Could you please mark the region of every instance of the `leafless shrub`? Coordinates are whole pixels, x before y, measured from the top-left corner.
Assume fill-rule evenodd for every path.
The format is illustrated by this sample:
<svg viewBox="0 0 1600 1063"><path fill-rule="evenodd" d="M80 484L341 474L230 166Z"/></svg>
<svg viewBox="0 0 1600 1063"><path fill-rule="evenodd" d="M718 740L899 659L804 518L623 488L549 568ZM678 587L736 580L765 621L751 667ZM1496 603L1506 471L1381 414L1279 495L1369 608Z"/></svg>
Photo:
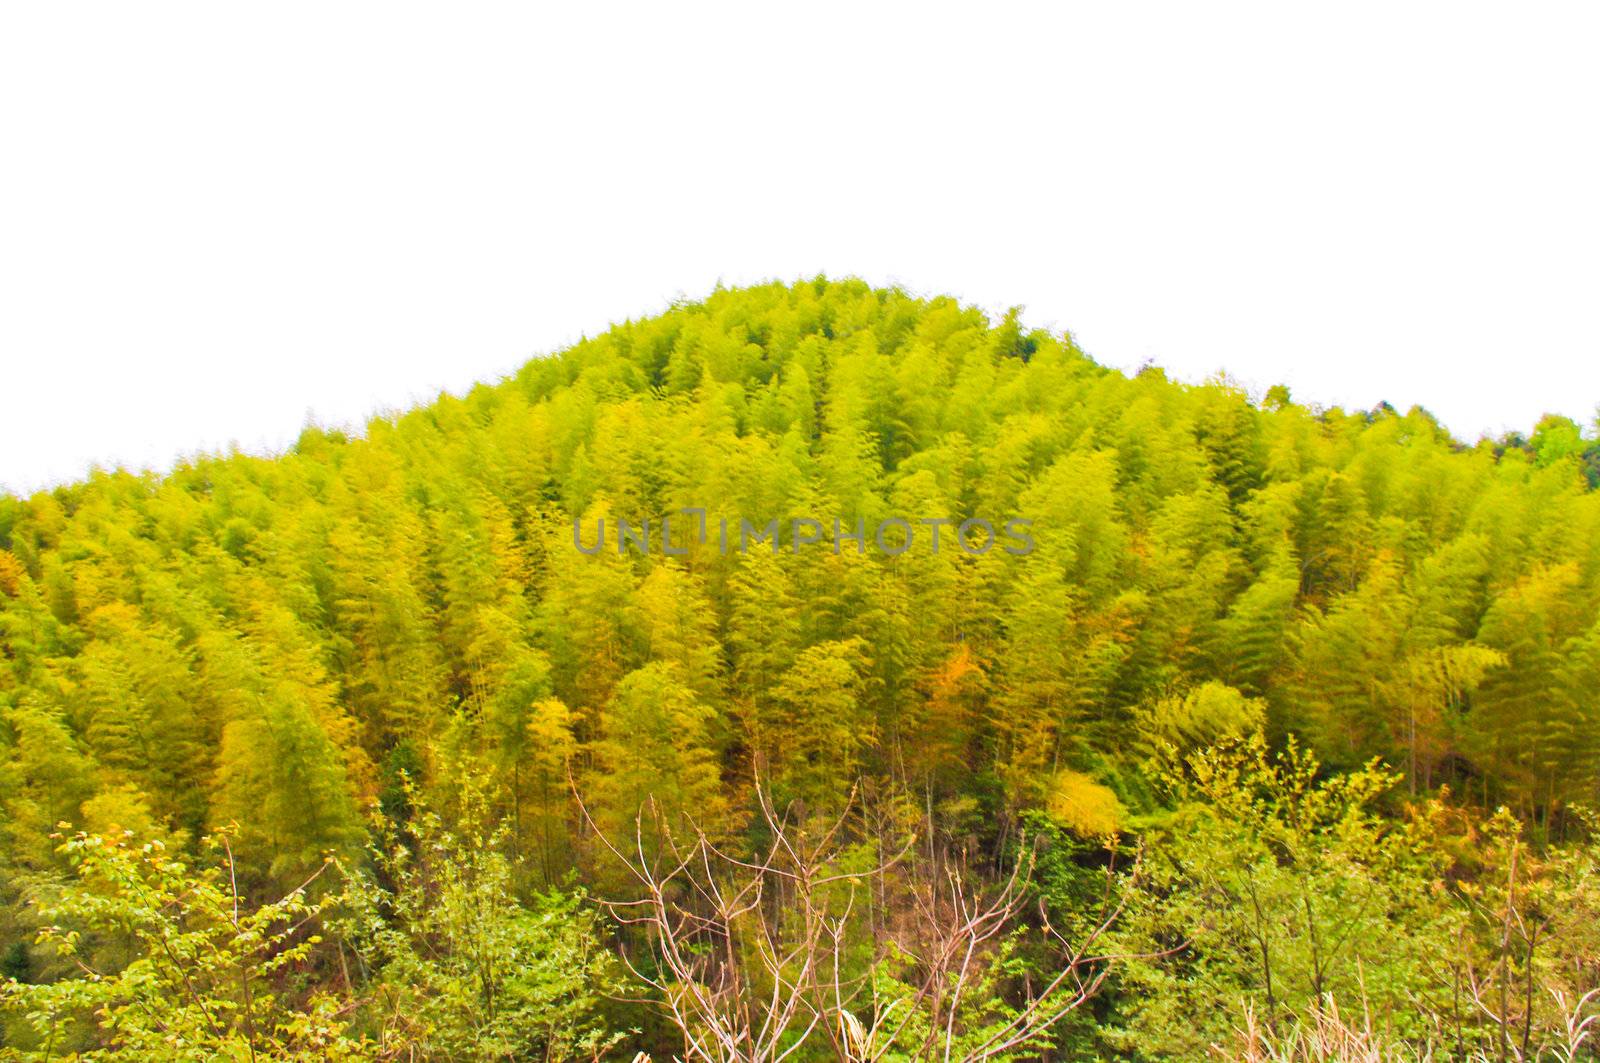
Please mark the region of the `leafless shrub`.
<svg viewBox="0 0 1600 1063"><path fill-rule="evenodd" d="M885 1058L982 1062L1043 1041L1052 1027L1095 996L1119 957L1099 954L1095 946L1120 915L1139 870L1137 861L1124 879L1108 867L1102 907L1074 941L1052 924L1041 902L1037 921L1028 920L1033 852L1029 848L1001 881L984 888L960 861L914 856L913 843L866 869L851 870L845 857L849 810L817 828L777 809L758 785L760 817L769 840L761 852L748 859L731 854L698 827L679 838L653 804L639 814L631 844L600 838L639 889L633 898L603 902L618 922L643 930L648 953L623 957L636 978L650 989L683 1039L683 1058L708 1063L778 1063L806 1047L808 1057L820 1048L849 1063L867 1063ZM976 999L983 973L1011 935L1031 935L1058 958L1052 972L1003 1012L989 1013L993 1000ZM864 905L900 915L893 930L874 920L870 935L862 930ZM895 978L879 978L894 957Z"/></svg>

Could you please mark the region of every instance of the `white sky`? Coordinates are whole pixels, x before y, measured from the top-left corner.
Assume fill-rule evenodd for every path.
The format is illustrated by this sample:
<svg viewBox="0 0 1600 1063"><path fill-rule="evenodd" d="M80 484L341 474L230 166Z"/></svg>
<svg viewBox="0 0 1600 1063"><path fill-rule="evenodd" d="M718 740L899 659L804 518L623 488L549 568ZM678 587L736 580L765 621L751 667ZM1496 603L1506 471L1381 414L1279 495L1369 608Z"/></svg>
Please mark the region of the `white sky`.
<svg viewBox="0 0 1600 1063"><path fill-rule="evenodd" d="M1461 436L1528 427L1546 410L1592 422L1600 391L1600 4L1081 5L1077 6L782 4L620 6L354 3L122 3L8 4L0 9L0 484L19 491L82 475L91 463L164 466L201 448L281 449L308 419L344 424L507 373L528 357L726 282L846 273L999 308L1023 303L1029 323L1072 330L1097 359L1128 368L1150 359L1191 380L1225 368L1257 388L1286 381L1301 402L1425 404Z"/></svg>

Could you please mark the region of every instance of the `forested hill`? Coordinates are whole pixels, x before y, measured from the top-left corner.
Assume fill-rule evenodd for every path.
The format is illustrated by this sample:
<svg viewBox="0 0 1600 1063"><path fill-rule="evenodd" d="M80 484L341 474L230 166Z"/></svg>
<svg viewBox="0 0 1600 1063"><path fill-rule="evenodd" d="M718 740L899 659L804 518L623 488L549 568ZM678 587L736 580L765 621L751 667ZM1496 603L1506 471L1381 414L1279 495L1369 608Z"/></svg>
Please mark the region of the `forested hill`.
<svg viewBox="0 0 1600 1063"><path fill-rule="evenodd" d="M1381 756L1430 788L1446 783L1538 815L1594 792L1600 742L1600 499L1584 481L1597 453L1570 422L1549 418L1524 446L1461 446L1425 413L1315 411L1275 390L1261 406L1225 382L1189 388L1150 369L1132 378L1100 367L1067 341L940 300L822 280L722 292L530 362L512 379L369 425L361 441L309 428L289 455L203 459L163 477L107 474L28 499L0 498L0 701L10 859L40 860L54 823L129 813L125 805L192 833L231 818L249 826L254 859L292 862L355 838L398 748L413 756L465 724L499 764L548 763L569 751L622 802L655 777L707 808L748 779L755 756L797 794L838 791L860 772L913 779L986 822L994 812L1038 803L1063 768L1089 775L1141 805L1132 752L1165 731L1212 723L1173 703L1215 680L1241 696L1228 712L1264 714L1271 732L1299 732L1333 765ZM574 518L591 546L598 519L658 519L693 506L736 521L811 514L827 527L824 542L778 553L697 547L684 559L574 550ZM975 555L915 535L908 553L831 546L833 517L887 518L1031 519L1035 552Z"/></svg>
<svg viewBox="0 0 1600 1063"><path fill-rule="evenodd" d="M835 808L856 783L902 791L981 848L1037 808L1088 837L1137 826L1163 802L1143 766L1157 747L1195 748L1262 728L1275 746L1294 736L1333 770L1380 758L1406 775L1402 788L1514 811L1538 831L1564 832L1571 804L1595 797L1600 747L1600 449L1567 419L1547 418L1530 437L1462 445L1423 410L1352 412L1301 405L1277 387L1258 403L1227 381L1185 386L1150 368L1131 377L1096 364L1070 341L943 300L823 280L720 292L529 362L511 379L368 425L362 439L309 427L286 455L203 458L164 475L110 473L28 498L0 497L0 886L59 868L57 824L160 834L182 846L226 823L239 824L233 846L252 881L291 884L330 851L359 854L373 816L392 816L462 763L476 764L542 881L556 884L593 857L568 774L602 830L628 824L647 796L706 825L745 823L757 771L779 801ZM747 521L759 534L777 517L780 547L723 545ZM650 549L617 548L618 525L648 522Z"/></svg>

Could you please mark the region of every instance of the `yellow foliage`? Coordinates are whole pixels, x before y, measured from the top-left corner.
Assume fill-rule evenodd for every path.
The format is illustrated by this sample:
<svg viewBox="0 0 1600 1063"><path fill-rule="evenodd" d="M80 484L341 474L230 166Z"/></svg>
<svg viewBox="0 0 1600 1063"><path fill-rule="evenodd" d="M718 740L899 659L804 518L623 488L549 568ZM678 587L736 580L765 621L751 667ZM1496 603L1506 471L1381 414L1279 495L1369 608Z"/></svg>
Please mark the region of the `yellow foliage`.
<svg viewBox="0 0 1600 1063"><path fill-rule="evenodd" d="M18 596L25 572L21 564L14 555L5 550L0 550L0 593L10 597Z"/></svg>
<svg viewBox="0 0 1600 1063"><path fill-rule="evenodd" d="M1059 826L1085 837L1104 837L1118 833L1125 814L1123 807L1113 791L1084 774L1072 771L1061 771L1054 777L1047 801L1046 810L1053 821Z"/></svg>
<svg viewBox="0 0 1600 1063"><path fill-rule="evenodd" d="M142 841L159 840L174 848L182 847L185 840L182 834L174 834L166 829L151 809L147 797L135 786L126 783L107 788L81 804L82 823L88 832L110 838L119 838L126 832L130 832Z"/></svg>
<svg viewBox="0 0 1600 1063"><path fill-rule="evenodd" d="M1218 681L1207 681L1184 695L1169 697L1135 708L1135 725L1145 740L1155 745L1168 744L1181 750L1207 746L1227 738L1243 738L1261 729L1265 722L1265 703L1260 699L1248 698L1236 689Z"/></svg>

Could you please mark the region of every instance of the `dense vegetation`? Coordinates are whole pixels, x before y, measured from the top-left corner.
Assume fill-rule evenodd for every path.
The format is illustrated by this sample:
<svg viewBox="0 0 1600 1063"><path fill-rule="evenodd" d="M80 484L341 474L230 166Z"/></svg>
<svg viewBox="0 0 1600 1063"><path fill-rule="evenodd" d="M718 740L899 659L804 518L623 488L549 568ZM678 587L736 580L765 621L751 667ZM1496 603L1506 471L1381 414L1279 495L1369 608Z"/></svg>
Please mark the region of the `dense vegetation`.
<svg viewBox="0 0 1600 1063"><path fill-rule="evenodd" d="M1196 387L1101 368L1072 343L944 300L821 280L718 293L530 362L511 379L369 424L362 439L312 426L287 455L202 458L162 476L109 473L0 506L0 1055L212 1059L778 1058L807 1059L1341 1058L1578 1055L1600 980L1600 880L1588 814L1600 773L1600 444L1567 419L1547 417L1530 436L1461 445L1424 411L1315 409L1276 387L1258 402L1224 379ZM718 549L718 523L815 517L822 541ZM950 534L967 519L1027 520L1033 551L952 549ZM676 556L615 547L614 528L672 517ZM898 516L914 535L881 549L871 529ZM867 524L865 543L833 540L833 518ZM704 543L680 510L706 510ZM952 520L935 551L928 518Z"/></svg>

